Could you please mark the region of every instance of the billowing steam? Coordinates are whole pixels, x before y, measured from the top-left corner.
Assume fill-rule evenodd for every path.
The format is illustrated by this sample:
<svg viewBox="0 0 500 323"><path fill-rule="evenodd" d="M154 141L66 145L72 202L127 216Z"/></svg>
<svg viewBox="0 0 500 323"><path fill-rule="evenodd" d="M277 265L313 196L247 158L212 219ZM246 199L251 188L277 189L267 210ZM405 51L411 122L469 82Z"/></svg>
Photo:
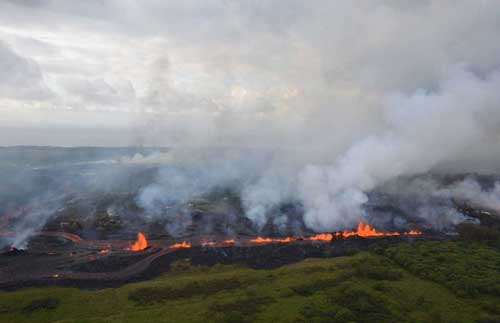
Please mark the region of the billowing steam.
<svg viewBox="0 0 500 323"><path fill-rule="evenodd" d="M239 2L217 1L207 3L184 1L164 3L145 1L138 5L128 1L89 2L84 7L60 6L56 1L37 4L45 10L32 10L35 4L7 2L0 4L0 15L8 28L0 28L0 55L12 60L9 76L0 78L0 109L7 109L0 119L0 139L7 145L30 143L67 146L119 145L165 147L108 153L85 160L64 156L65 163L47 162L41 167L31 160L22 165L39 175L39 182L9 179L20 162L6 158L0 169L7 179L0 184L1 202L17 201L0 211L8 215L20 205L34 205L43 191L56 192L61 202L71 194L105 200L84 206L82 213L111 218L118 212L136 226L160 222L171 235L181 235L194 226L193 209L213 198L218 203L209 206L226 212L225 222L243 218L254 233L264 230L340 230L354 227L363 217L371 223L397 227L419 220L443 231L466 218L454 208L453 199L500 211L500 166L500 47L499 43L500 7L496 1L403 1L381 0L367 2L247 1ZM55 215L52 203L40 203L11 229L19 233L18 245ZM120 196L121 202L109 208L107 196ZM35 132L25 120L41 123ZM35 96L26 84L38 84ZM134 207L123 211L126 201L133 201ZM215 223L203 223L208 231ZM489 174L489 182L479 175Z"/></svg>
<svg viewBox="0 0 500 323"><path fill-rule="evenodd" d="M482 79L459 66L447 74L433 91L418 90L408 95L397 93L389 95L385 99L384 118L386 125L381 131L362 138L351 144L344 153L332 157L332 162L327 164L305 163L292 166L286 160L294 157L288 152L277 152L268 163L257 163L250 168L241 160L219 155L205 156L198 161L198 172L164 169L158 178L159 182L145 188L140 195L141 205L147 207L154 204L155 200L175 199L185 201L219 187L238 185L246 215L259 229L272 218L281 216L275 211L279 205L291 201L300 203L305 207L304 220L308 227L318 231L335 230L354 226L362 217L369 216L363 206L369 199L367 194L385 183L404 177L427 173L474 152L474 147L482 146L497 137L497 130L500 125L500 93L494 89L500 88L500 74L493 72ZM426 220L437 227L442 227L464 219L449 204L443 205L430 204L430 198L452 199L456 198L477 203L485 207L500 210L499 184L491 191L484 191L478 183L470 178L450 187L441 188L430 180L426 180L427 185L413 192L427 197L414 211L415 215ZM403 194L415 188L401 184L396 194Z"/></svg>
<svg viewBox="0 0 500 323"><path fill-rule="evenodd" d="M299 175L300 197L306 207L305 222L310 226L318 230L333 229L340 225L352 224L352 217L362 216L361 205L367 201L366 193L387 181L402 176L409 176L430 171L440 163L450 162L464 155L472 147L497 136L497 130L500 124L500 93L494 89L500 88L500 74L494 72L485 79L481 79L462 69L453 71L446 80L440 82L437 89L431 92L420 90L408 96L400 94L389 97L385 113L387 127L380 133L371 135L356 142L331 165L324 166L308 165ZM464 184L461 193L466 196L478 194L478 187ZM476 191L468 194L469 189Z"/></svg>

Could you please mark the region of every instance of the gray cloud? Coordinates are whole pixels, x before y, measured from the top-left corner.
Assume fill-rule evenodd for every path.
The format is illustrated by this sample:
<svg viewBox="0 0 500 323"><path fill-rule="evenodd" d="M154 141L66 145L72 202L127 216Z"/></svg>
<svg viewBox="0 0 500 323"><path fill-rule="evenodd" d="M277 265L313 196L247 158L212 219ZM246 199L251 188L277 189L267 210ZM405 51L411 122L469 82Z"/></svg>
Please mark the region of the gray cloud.
<svg viewBox="0 0 500 323"><path fill-rule="evenodd" d="M50 97L50 93L44 82L43 77L36 62L28 58L20 56L5 44L0 41L0 97L5 98L23 100L43 100Z"/></svg>

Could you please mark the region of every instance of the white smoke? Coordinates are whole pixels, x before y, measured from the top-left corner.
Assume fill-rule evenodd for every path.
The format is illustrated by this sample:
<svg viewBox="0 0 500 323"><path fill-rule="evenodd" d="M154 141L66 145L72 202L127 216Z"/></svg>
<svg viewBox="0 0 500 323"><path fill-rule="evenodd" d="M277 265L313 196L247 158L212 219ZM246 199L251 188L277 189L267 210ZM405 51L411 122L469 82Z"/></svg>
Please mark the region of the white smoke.
<svg viewBox="0 0 500 323"><path fill-rule="evenodd" d="M308 227L318 231L331 230L352 226L362 217L366 215L362 205L368 201L367 193L389 181L399 177L422 174L461 158L472 147L487 147L498 137L497 130L500 125L500 91L500 73L494 71L482 78L467 70L465 66L459 65L448 71L433 91L418 90L408 95L397 93L387 95L384 102L383 117L385 124L381 131L373 133L354 142L341 154L334 154L328 158L333 162L320 164L298 161L297 157L291 165L288 159L294 157L287 152L281 152L269 163L250 166L253 172L242 171L237 163L242 159L230 159L219 156L201 159L202 169L199 174L179 178L178 172L160 176L161 185L155 184L145 189L142 195L143 206L152 204L152 199L176 198L185 201L192 197L209 191L215 187L240 183L242 200L247 216L260 229L269 219L279 215L270 213L277 206L288 201L299 201L305 208L304 222ZM497 188L492 192L484 192L479 184L470 179L444 192L434 187L430 195L452 198L466 198L486 207L498 208L500 204ZM432 212L428 204L418 212L437 227L444 227L446 223L453 223L463 219L451 209L436 209ZM224 163L224 168L213 167L214 163Z"/></svg>
<svg viewBox="0 0 500 323"><path fill-rule="evenodd" d="M170 152L120 159L116 163L145 167L161 165L156 178L140 190L137 202L151 216L160 215L165 204L185 202L219 188L229 186L240 194L245 214L260 229L270 220L282 224L284 220L276 208L289 201L303 205L305 225L316 230L331 230L351 226L365 215L370 191L399 178L431 172L500 172L500 90L500 44L497 40L500 23L500 7L495 0L473 1L319 1L312 3L305 1L168 1L87 1L85 5L66 5L58 1L32 2L3 1L0 5L2 48L0 54L17 63L16 78L0 76L0 89L25 88L16 95L1 97L0 142L9 146L16 143L74 145L146 145L176 147ZM427 199L461 197L497 208L496 190L485 191L471 180L445 192L442 187L431 187L418 214L438 227L461 217L440 208L428 208ZM51 95L34 95L30 84L38 84ZM180 229L190 223L182 216Z"/></svg>
<svg viewBox="0 0 500 323"><path fill-rule="evenodd" d="M465 202L474 203L478 206L495 211L500 212L500 182L496 182L491 189L483 189L475 179L471 178L466 178L466 179L450 187L434 190L434 195L444 197L457 199Z"/></svg>
<svg viewBox="0 0 500 323"><path fill-rule="evenodd" d="M11 246L18 249L25 249L30 238L35 235L36 231L41 230L43 226L56 212L62 208L63 203L60 196L56 196L50 193L47 193L35 198L28 204L25 207L24 213L11 229L16 233L10 243Z"/></svg>
<svg viewBox="0 0 500 323"><path fill-rule="evenodd" d="M500 88L500 73L494 72L485 79L481 79L462 68L457 68L441 83L436 91L430 92L419 90L408 96L401 94L390 97L385 110L386 114L387 128L381 133L367 137L355 143L331 165L325 166L309 165L300 173L300 197L306 207L305 223L316 229L331 229L350 222L350 218L360 218L360 207L367 199L365 193L387 181L403 175L407 176L427 172L440 163L451 161L472 146L480 145L492 135L500 124L500 93L494 89ZM469 187L461 187L465 192Z"/></svg>

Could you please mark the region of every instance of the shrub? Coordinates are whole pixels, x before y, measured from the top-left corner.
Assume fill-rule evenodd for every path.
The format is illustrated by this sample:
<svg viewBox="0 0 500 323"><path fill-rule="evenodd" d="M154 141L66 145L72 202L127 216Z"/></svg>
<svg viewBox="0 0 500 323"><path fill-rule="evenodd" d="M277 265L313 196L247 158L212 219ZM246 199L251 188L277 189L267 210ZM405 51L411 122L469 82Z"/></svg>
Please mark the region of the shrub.
<svg viewBox="0 0 500 323"><path fill-rule="evenodd" d="M190 259L181 259L174 262L170 265L170 272L174 273L178 273L190 271L192 268Z"/></svg>
<svg viewBox="0 0 500 323"><path fill-rule="evenodd" d="M399 280L402 278L403 274L401 270L396 268L392 265L387 265L377 261L365 261L367 262L362 262L357 265L355 273L358 276L370 279L379 280Z"/></svg>
<svg viewBox="0 0 500 323"><path fill-rule="evenodd" d="M319 296L317 297L312 297L308 298L307 302L301 309L300 314L303 316L301 322L305 322L309 323L344 322L347 317L350 321L354 321L354 315L347 309L343 307L333 303L323 296Z"/></svg>
<svg viewBox="0 0 500 323"><path fill-rule="evenodd" d="M252 322L255 315L259 312L261 308L273 302L272 298L264 296L260 296L250 297L246 296L246 297L237 299L230 302L216 302L211 305L210 304L208 316L214 318L218 322Z"/></svg>
<svg viewBox="0 0 500 323"><path fill-rule="evenodd" d="M158 302L183 298L189 298L198 295L211 295L220 291L236 289L241 287L242 283L236 279L232 278L227 279L216 279L205 281L196 281L190 282L180 288L174 288L169 286L161 287L145 287L134 290L129 293L129 299L142 305L155 303Z"/></svg>
<svg viewBox="0 0 500 323"><path fill-rule="evenodd" d="M336 277L338 278L322 279L317 280L309 282L290 287L294 292L302 296L308 296L320 291L336 286L344 279L341 277Z"/></svg>
<svg viewBox="0 0 500 323"><path fill-rule="evenodd" d="M468 241L493 242L500 240L500 231L498 227L491 227L470 223L462 223L457 226L457 231L461 240Z"/></svg>
<svg viewBox="0 0 500 323"><path fill-rule="evenodd" d="M399 322L403 320L403 318L390 311L384 299L377 293L365 287L356 286L345 284L336 295L331 295L330 298L332 303L336 303L348 309L357 318L353 321L360 322Z"/></svg>
<svg viewBox="0 0 500 323"><path fill-rule="evenodd" d="M355 320L355 316L349 309L345 308L339 308L337 312L335 313L334 320L336 322L342 323L345 322L354 322Z"/></svg>
<svg viewBox="0 0 500 323"><path fill-rule="evenodd" d="M487 294L500 296L500 256L500 250L482 244L471 242L422 242L411 244L401 244L387 249L385 254L414 274L422 278L431 280L446 286L460 296L477 296L481 294Z"/></svg>
<svg viewBox="0 0 500 323"><path fill-rule="evenodd" d="M375 296L368 290L364 288L353 286L349 286L342 290L341 297L337 300L339 303L357 313L374 313L384 311L385 313L385 307L383 303L379 298Z"/></svg>
<svg viewBox="0 0 500 323"><path fill-rule="evenodd" d="M25 314L30 314L36 311L44 309L49 310L55 309L59 304L59 300L55 298L50 297L46 297L44 298L35 300L31 302L26 306L22 308L22 312Z"/></svg>

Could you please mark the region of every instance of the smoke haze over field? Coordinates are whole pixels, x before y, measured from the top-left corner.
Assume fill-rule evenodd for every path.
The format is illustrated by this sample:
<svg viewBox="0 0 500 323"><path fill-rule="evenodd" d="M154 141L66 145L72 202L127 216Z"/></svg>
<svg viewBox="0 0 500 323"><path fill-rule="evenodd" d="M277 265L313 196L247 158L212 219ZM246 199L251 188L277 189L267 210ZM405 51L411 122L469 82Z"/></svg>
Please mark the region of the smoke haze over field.
<svg viewBox="0 0 500 323"><path fill-rule="evenodd" d="M172 147L171 151L126 157L118 162L137 165L161 165L154 179L140 189L136 202L153 216L158 213L158 205L190 199L224 186L239 191L245 215L260 229L275 215L276 206L292 201L303 205L305 226L318 231L333 230L354 225L365 214L370 192L388 183L397 183L399 179L427 173L500 173L500 45L500 7L496 1L390 1L164 1L94 0L77 3L53 0L32 1L3 1L0 5L0 145L123 146L151 146ZM445 189L431 180L396 186L401 192L427 188L417 215L440 227L461 220L459 215L429 207L430 198L461 197L500 210L498 186L487 191L470 178Z"/></svg>

